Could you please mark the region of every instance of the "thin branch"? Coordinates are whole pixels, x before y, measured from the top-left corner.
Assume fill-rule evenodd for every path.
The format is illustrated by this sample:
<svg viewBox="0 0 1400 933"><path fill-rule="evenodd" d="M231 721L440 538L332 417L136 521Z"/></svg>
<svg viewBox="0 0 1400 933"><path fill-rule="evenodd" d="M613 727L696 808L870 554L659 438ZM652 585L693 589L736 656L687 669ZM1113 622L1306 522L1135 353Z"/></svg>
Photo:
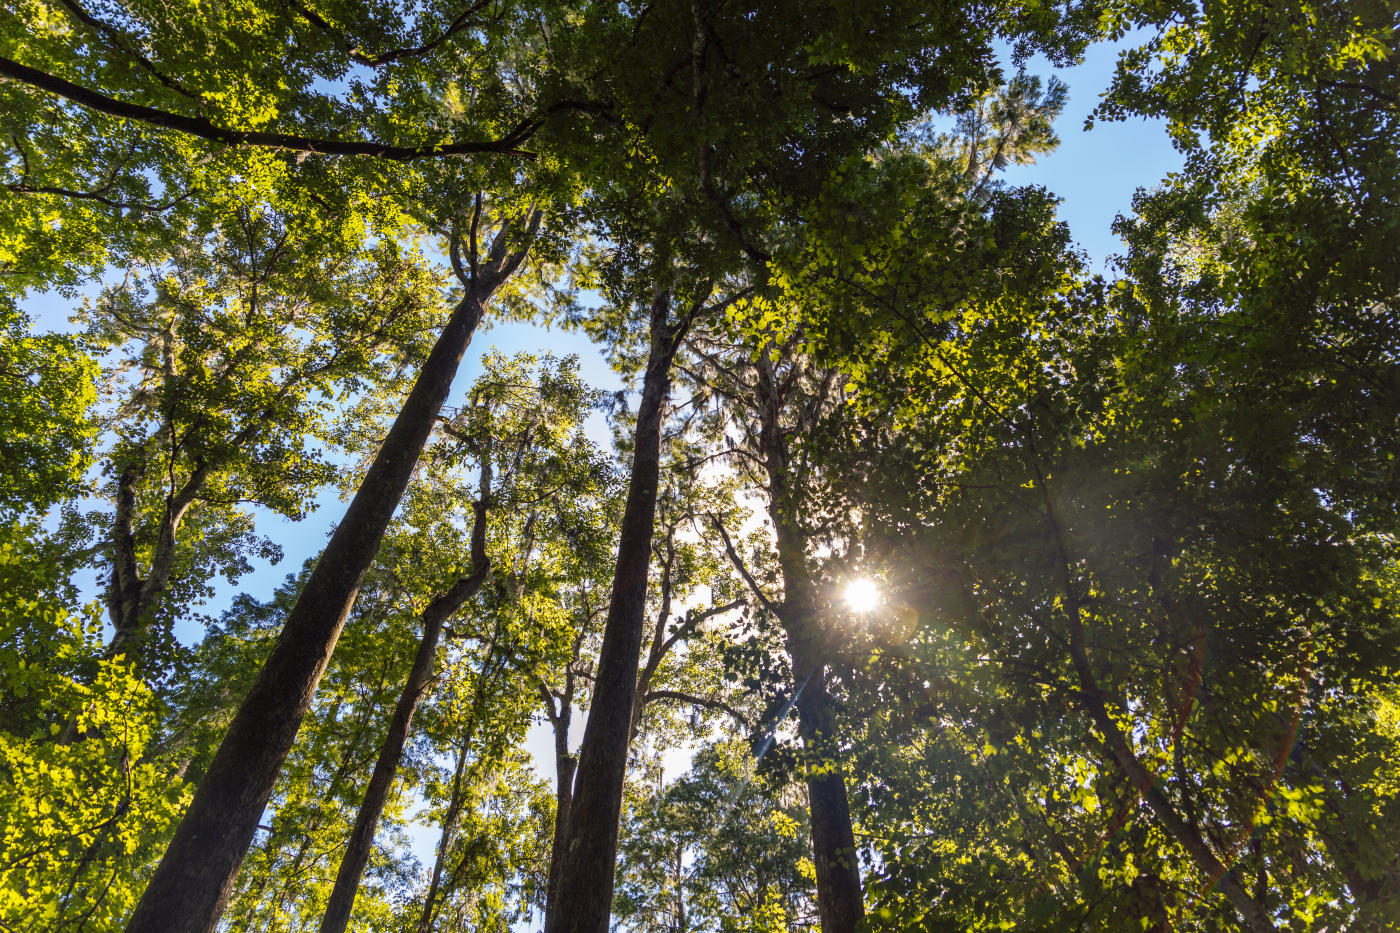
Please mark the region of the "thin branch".
<svg viewBox="0 0 1400 933"><path fill-rule="evenodd" d="M202 103L199 97L159 71L151 61L137 51L128 47L117 29L93 16L74 0L59 0L62 4L75 18L107 40L114 48L135 61L165 87L193 101Z"/></svg>
<svg viewBox="0 0 1400 933"><path fill-rule="evenodd" d="M715 606L700 612L690 611L682 623L668 636L662 644L659 653L664 656L677 641L695 629L706 620L715 616L720 615L747 604L746 600L738 598L720 606Z"/></svg>
<svg viewBox="0 0 1400 933"><path fill-rule="evenodd" d="M39 185L30 185L22 183L9 183L4 188L19 194L48 194L78 200L91 200L113 208L151 213L164 212L189 197L193 189L163 203L157 204L140 201L126 201L107 197L100 193L101 189L82 191L55 186Z"/></svg>
<svg viewBox="0 0 1400 933"><path fill-rule="evenodd" d="M751 728L747 717L729 704L717 699L697 696L680 691L672 690L655 690L646 692L643 698L644 704L662 700L671 700L720 711L725 712L746 728Z"/></svg>
<svg viewBox="0 0 1400 933"><path fill-rule="evenodd" d="M728 557L762 605L776 616L782 616L778 608L765 594L751 574L746 565L739 556L722 524L716 516L712 514L707 516L713 526L721 535Z"/></svg>
<svg viewBox="0 0 1400 933"><path fill-rule="evenodd" d="M460 13L436 38L417 46L395 48L374 56L366 55L358 47L343 39L338 43L354 62L373 68L380 68L405 58L414 57L428 53L439 47L451 37L474 23L471 16L490 4L491 0L478 0ZM296 11L309 22L331 35L340 38L340 32L321 16L298 1L293 4Z"/></svg>

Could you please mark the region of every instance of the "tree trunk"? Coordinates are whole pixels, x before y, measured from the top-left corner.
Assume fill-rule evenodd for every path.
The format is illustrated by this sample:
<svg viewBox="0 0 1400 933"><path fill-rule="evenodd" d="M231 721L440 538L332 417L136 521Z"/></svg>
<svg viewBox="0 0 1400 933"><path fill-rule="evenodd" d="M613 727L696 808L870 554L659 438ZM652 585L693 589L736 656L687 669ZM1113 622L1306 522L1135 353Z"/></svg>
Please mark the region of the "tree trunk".
<svg viewBox="0 0 1400 933"><path fill-rule="evenodd" d="M832 701L827 690L824 658L825 640L818 621L816 592L808 569L805 537L796 522L789 480L790 461L782 423L784 405L767 350L758 359L759 443L769 481L769 515L773 524L783 584L783 600L778 610L792 663L799 716L799 733L803 741L805 780L808 790L811 835L819 914L823 933L854 933L864 919L863 894L842 763L837 747Z"/></svg>
<svg viewBox="0 0 1400 933"><path fill-rule="evenodd" d="M824 671L819 664L811 673L811 678L797 704L799 715L799 732L803 741L819 913L823 933L855 933L864 917L862 886L843 769L835 744L831 701L826 688Z"/></svg>
<svg viewBox="0 0 1400 933"><path fill-rule="evenodd" d="M811 840L815 868L818 906L823 933L855 933L864 917L862 885L841 756L838 749L832 702L827 689L825 665L821 658L822 644L814 615L810 580L806 576L805 555L799 555L804 564L798 569L784 559L784 586L783 621L792 660L799 717L799 734L803 743L803 766L808 793ZM792 535L779 531L779 554L784 550L783 541Z"/></svg>
<svg viewBox="0 0 1400 933"><path fill-rule="evenodd" d="M148 886L127 924L127 933L212 933L225 906L244 856L363 579L447 397L460 362L492 292L516 270L529 246L507 255L508 223L492 245L489 269L468 288L439 337L391 429L288 616L272 652L234 718ZM539 223L536 213L530 220L530 234Z"/></svg>
<svg viewBox="0 0 1400 933"><path fill-rule="evenodd" d="M546 890L545 912L547 918L557 901L559 879L562 873L568 823L572 800L573 782L577 762L575 757L568 754L566 743L562 750L558 747L560 743L556 736L556 810L550 864ZM564 735L567 736L567 723L564 727Z"/></svg>
<svg viewBox="0 0 1400 933"><path fill-rule="evenodd" d="M648 575L659 480L661 426L669 389L671 363L677 342L669 325L670 295L658 288L651 307L649 354L635 432L634 458L620 536L610 602L590 710L580 750L561 873L546 921L546 933L607 933L613 890L617 837L645 615Z"/></svg>
<svg viewBox="0 0 1400 933"><path fill-rule="evenodd" d="M444 815L442 831L436 848L434 866L431 873L429 886L416 927L417 933L429 933L436 911L438 894L455 824L463 803L463 783L470 746L470 740L460 747L456 761L448 806ZM472 725L474 731L475 718Z"/></svg>
<svg viewBox="0 0 1400 933"><path fill-rule="evenodd" d="M483 461L480 496L475 506L475 516L471 540L472 572L432 601L422 614L423 634L408 677L398 701L344 852L320 927L320 933L343 933L347 926L361 879L371 853L373 840L398 768L416 708L430 686L437 647L446 621L479 589L486 577L489 567L485 552L485 521L491 474L489 452Z"/></svg>
<svg viewBox="0 0 1400 933"><path fill-rule="evenodd" d="M544 914L547 921L556 899L558 884L562 869L577 760L569 751L569 733L573 716L573 706L578 676L575 671L586 635L586 630L594 616L586 610L586 601L579 628L575 635L570 662L566 665L564 690L556 696L545 681L540 681L539 688L553 732L556 773L556 814L554 824L549 871L546 885ZM555 705L556 697L558 701L557 712Z"/></svg>

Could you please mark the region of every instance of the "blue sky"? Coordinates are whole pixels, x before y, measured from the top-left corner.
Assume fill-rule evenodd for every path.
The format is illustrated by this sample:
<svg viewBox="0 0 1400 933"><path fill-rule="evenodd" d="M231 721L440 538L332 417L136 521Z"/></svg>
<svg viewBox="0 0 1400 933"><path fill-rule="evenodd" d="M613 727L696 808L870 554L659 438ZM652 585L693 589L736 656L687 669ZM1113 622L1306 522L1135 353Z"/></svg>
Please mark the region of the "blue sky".
<svg viewBox="0 0 1400 933"><path fill-rule="evenodd" d="M1110 229L1117 214L1131 214L1132 195L1139 188L1152 188L1169 173L1181 169L1182 157L1170 144L1163 122L1137 119L1116 123L1097 122L1092 132L1083 130L1086 117L1093 111L1110 82L1120 46L1105 44L1091 47L1083 64L1073 69L1052 69L1042 60L1030 62L1027 71L1044 76L1057 75L1069 85L1069 102L1055 126L1062 142L1057 150L1033 165L1010 167L1003 177L1008 183L1042 185L1062 199L1059 212L1081 247L1089 254L1093 271L1108 273L1107 260L1122 246Z"/></svg>

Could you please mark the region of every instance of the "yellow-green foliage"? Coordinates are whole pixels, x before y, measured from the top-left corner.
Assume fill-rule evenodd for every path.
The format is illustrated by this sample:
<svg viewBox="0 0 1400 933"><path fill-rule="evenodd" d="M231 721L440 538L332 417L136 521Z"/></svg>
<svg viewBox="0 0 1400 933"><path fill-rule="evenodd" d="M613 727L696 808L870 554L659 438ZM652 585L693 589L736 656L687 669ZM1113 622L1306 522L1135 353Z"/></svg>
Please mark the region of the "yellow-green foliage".
<svg viewBox="0 0 1400 933"><path fill-rule="evenodd" d="M120 661L88 661L101 651L101 625L95 607L71 613L56 595L34 593L33 582L52 566L22 528L6 530L0 552L0 677L4 684L0 699L0 926L16 930L119 929L142 886L145 873L185 802L184 783L147 755L157 718L151 690Z"/></svg>

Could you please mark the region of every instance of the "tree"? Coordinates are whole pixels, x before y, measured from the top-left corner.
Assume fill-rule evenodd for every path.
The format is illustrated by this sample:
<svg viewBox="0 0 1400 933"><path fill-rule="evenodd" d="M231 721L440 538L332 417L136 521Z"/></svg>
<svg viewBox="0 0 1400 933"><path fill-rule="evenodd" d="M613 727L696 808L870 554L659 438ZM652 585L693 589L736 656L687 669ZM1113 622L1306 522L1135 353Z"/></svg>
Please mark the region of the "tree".
<svg viewBox="0 0 1400 933"><path fill-rule="evenodd" d="M681 461L690 450L673 437L667 442L672 470L658 498L659 535L653 549L662 573L648 594L650 626L641 649L631 715L629 769L635 772L638 758L654 758L687 739L695 739L693 727L719 713L744 723L745 714L726 701L714 682L713 670L718 661L715 639L706 626L744 604L741 598L732 598L732 581L719 571L712 545L693 535L693 505L712 494ZM599 649L599 621L603 612L596 595L612 573L607 534L613 526L605 518L592 528L572 531L578 559L569 587L558 594L574 622L571 649L560 668L537 683L553 735L556 790L554 837L546 902L547 916L563 862L576 763L570 748L569 732L576 713L589 705ZM676 714L689 707L692 729L676 724Z"/></svg>
<svg viewBox="0 0 1400 933"><path fill-rule="evenodd" d="M265 9L62 0L10 9L0 23L0 402L0 602L0 913L12 923L76 930L511 929L544 905L547 931L977 928L1263 931L1382 927L1400 922L1400 694L1397 320L1394 9L1327 0L863 6L836 0L761 5L314 0ZM1094 37L1136 34L1094 119L1165 118L1186 166L1134 199L1115 282L1088 276L1047 191L1007 188L995 172L1050 150L1065 88L1019 71L1037 52L1065 65ZM625 376L616 465L578 430L591 397L568 364L489 358L489 379L448 408L456 367L489 303L510 318L581 326ZM218 572L235 579L252 553L275 554L261 514L297 518L332 479L353 499L322 555L268 599L244 593L198 646L173 641ZM45 288L73 301L97 282L78 339L36 333L16 308ZM552 781L534 773L524 743L542 702L555 738ZM96 566L107 583L112 643L77 595ZM666 786L662 754L698 747L691 772ZM883 594L866 612L840 606L852 578Z"/></svg>
<svg viewBox="0 0 1400 933"><path fill-rule="evenodd" d="M807 855L804 800L790 788L777 787L756 773L749 749L744 742L718 742L698 752L690 770L669 786L632 802L623 834L616 911L622 929L748 933L812 929L815 922L814 869Z"/></svg>
<svg viewBox="0 0 1400 933"><path fill-rule="evenodd" d="M458 301L342 520L305 584L274 649L235 716L147 890L128 924L128 930L169 929L171 918L188 930L209 930L217 920L282 763L292 743L382 535L402 495L448 393L459 362L490 298L523 263L542 216L537 208L526 217L503 219L488 252L482 257L478 241L478 211L465 235L470 262L464 265L454 241L451 253L465 292Z"/></svg>
<svg viewBox="0 0 1400 933"><path fill-rule="evenodd" d="M448 442L435 445L431 458L434 463L407 507L410 516L427 516L444 507L449 515L462 490L441 474L467 460L477 463L478 479L470 529L470 570L433 596L421 613L422 637L393 714L351 834L321 926L322 933L340 933L347 927L358 884L368 861L375 830L388 797L418 705L432 685L438 645L447 623L488 580L491 560L487 552L488 511L525 512L521 561L530 562L538 536L550 535L558 527L572 524L552 502L570 503L593 492L608 475L578 431L591 396L577 379L576 361L557 364L545 359L534 374L529 359L507 361L493 355L469 396L469 405L450 419L445 428ZM516 569L517 587L523 590L528 571ZM398 545L396 560L405 563L408 557ZM532 654L549 654L546 648L534 647Z"/></svg>
<svg viewBox="0 0 1400 933"><path fill-rule="evenodd" d="M1131 286L1064 285L1051 276L1040 293L1006 296L991 314L962 316L939 340L921 338L923 358L901 383L885 371L870 398L903 399L893 432L869 422L859 430L859 501L888 540L885 561L919 619L913 642L885 651L875 665L897 671L914 703L878 715L876 728L904 735L941 765L919 777L917 797L876 795L882 824L891 828L880 857L891 883L876 899L896 926L910 923L929 900L920 855L949 837L928 828L967 819L987 841L982 858L1007 858L1031 827L1055 840L1058 865L1041 857L1014 860L1013 882L1026 896L1019 923L1067 912L1052 886L1067 884L1084 920L1113 925L1129 909L1149 925L1222 922L1253 930L1311 927L1331 905L1349 904L1344 835L1338 800L1325 816L1323 785L1288 778L1297 737L1309 730L1314 694L1324 682L1362 704L1394 633L1388 618L1390 549L1324 495L1332 462L1282 409L1274 418L1259 395L1238 396L1218 312L1139 302ZM928 813L916 804L939 774L984 785L997 803L969 817ZM871 770L910 767L904 755L876 755ZM977 896L995 898L996 880L973 879ZM873 677L869 687L885 698L901 694ZM1314 861L1330 834L1333 865ZM955 918L961 904L952 899L934 914ZM1376 788L1372 812L1386 812L1386 792ZM921 723L933 708L945 737ZM1223 894L1225 921L1204 897ZM1059 704L1078 710L1079 732ZM1135 845L1108 844L1122 830ZM1369 645L1364 662L1350 644ZM1362 743L1389 741L1375 732Z"/></svg>
<svg viewBox="0 0 1400 933"><path fill-rule="evenodd" d="M334 475L334 466L315 449L334 443L338 413L357 392L397 394L404 369L427 353L422 333L433 326L434 280L419 258L381 238L373 247L338 250L324 234L298 229L265 208L243 210L203 236L196 230L161 254L148 256L81 313L90 346L112 358L103 379L110 437L103 459L113 509L86 518L105 545L101 555L109 576L106 607L115 633L107 650L111 656L127 654L154 678L162 674L174 619L200 596L216 568L233 580L246 565L245 551L269 549L251 539L248 505L259 505L298 519L311 496Z"/></svg>
<svg viewBox="0 0 1400 933"><path fill-rule="evenodd" d="M93 387L95 364L73 339L57 335L30 336L27 318L7 302L0 305L0 416L0 437L5 438L0 449L0 513L8 517L39 512L67 498L79 487L89 454L94 430L89 410L97 395Z"/></svg>
<svg viewBox="0 0 1400 933"><path fill-rule="evenodd" d="M0 700L0 890L0 923L56 930L112 927L123 919L134 902L150 860L165 841L188 794L179 781L173 781L152 747L159 732L159 701L129 665L118 659L92 660L103 637L97 607L79 608L66 579L65 551L31 525L6 522L0 534L0 592L7 608L0 624L0 666L5 678Z"/></svg>
<svg viewBox="0 0 1400 933"><path fill-rule="evenodd" d="M799 716L799 729L804 747L803 772L811 808L810 821L819 907L824 927L855 930L864 913L856 851L828 672L832 647L841 627L831 619L830 582L816 566L817 542L850 546L840 527L822 523L830 516L812 514L807 505L817 479L805 454L796 450L833 405L841 403L836 369L811 365L798 348L802 335L783 340L759 338L755 353L707 335L695 337L695 377L699 385L725 401L713 430L717 444L725 446L735 469L763 494L765 514L773 542L762 568L776 585L771 592L759 584L754 571L731 542L719 517L706 517L725 541L729 556L750 587L755 605L774 617L783 630L790 667L789 688ZM838 551L835 563L848 556Z"/></svg>
<svg viewBox="0 0 1400 933"><path fill-rule="evenodd" d="M805 198L843 161L882 143L896 126L921 112L959 103L996 82L986 45L993 35L1013 36L1027 49L1052 32L1016 22L1014 9L987 11L987 17L943 19L913 5L883 11L873 20L835 8L777 7L752 15L711 7L651 9L629 36L620 20L605 30L575 32L599 54L630 65L643 53L646 61L607 72L612 111L645 130L636 144L639 159L655 160L608 193L622 198L599 206L611 211L605 233L632 262L619 263L633 278L627 300L638 306L651 291L649 360L639 420L629 515L624 517L618 567L588 726L580 756L559 904L567 919L552 915L546 929L598 932L605 926L628 731L626 725L633 699L656 482L651 424L666 389L675 337L701 316L705 296L693 297L697 282L707 291L737 271L736 258L764 264L773 256L767 229L781 213L785 198ZM1040 24L1066 27L1045 46L1053 53L1073 55L1078 46L1073 16L1049 11ZM628 79L654 75L658 62L692 77L688 85L673 85L671 77L635 83ZM688 306L675 325L664 315L683 293ZM654 217L637 208L643 197L664 210ZM931 50L947 44L958 50L933 62ZM732 292L714 307L723 308L737 296ZM762 273L739 287L762 284Z"/></svg>

